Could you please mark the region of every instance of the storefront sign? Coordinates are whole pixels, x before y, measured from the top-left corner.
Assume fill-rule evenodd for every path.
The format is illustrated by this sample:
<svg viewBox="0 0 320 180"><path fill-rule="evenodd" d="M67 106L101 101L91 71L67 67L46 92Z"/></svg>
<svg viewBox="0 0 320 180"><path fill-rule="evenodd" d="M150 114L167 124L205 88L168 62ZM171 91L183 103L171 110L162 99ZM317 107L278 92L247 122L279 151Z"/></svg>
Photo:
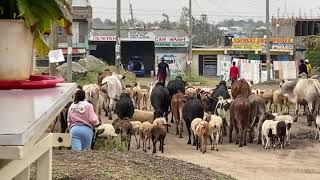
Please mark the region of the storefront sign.
<svg viewBox="0 0 320 180"><path fill-rule="evenodd" d="M266 44L266 39L262 38L233 38L232 41L232 48L235 49L247 49L262 50L265 48ZM270 41L272 48L273 49L293 49L293 39L291 38L271 38Z"/></svg>
<svg viewBox="0 0 320 180"><path fill-rule="evenodd" d="M143 39L141 40L148 39L146 40L154 39L155 36L154 35L152 32L144 31L129 31L128 34L128 38L131 39Z"/></svg>
<svg viewBox="0 0 320 180"><path fill-rule="evenodd" d="M282 43L284 44L272 44L272 49L283 50L293 50L294 48L293 44L286 44Z"/></svg>
<svg viewBox="0 0 320 180"><path fill-rule="evenodd" d="M155 47L186 47L188 46L186 42L155 42Z"/></svg>
<svg viewBox="0 0 320 180"><path fill-rule="evenodd" d="M89 36L89 40L92 41L116 41L116 36Z"/></svg>
<svg viewBox="0 0 320 180"><path fill-rule="evenodd" d="M188 38L186 37L156 37L155 40L155 42L184 42L188 41Z"/></svg>

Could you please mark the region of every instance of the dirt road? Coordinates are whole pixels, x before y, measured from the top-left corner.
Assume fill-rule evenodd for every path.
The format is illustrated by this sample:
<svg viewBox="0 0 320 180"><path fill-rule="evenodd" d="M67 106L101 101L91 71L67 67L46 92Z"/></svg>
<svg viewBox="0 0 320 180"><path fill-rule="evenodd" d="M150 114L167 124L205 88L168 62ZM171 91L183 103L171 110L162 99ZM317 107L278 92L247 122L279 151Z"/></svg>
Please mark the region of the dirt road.
<svg viewBox="0 0 320 180"><path fill-rule="evenodd" d="M291 145L284 150L264 150L261 145L254 144L250 144L246 147L240 148L234 144L229 144L225 137L224 144L220 145L218 152L209 150L206 154L202 154L192 146L186 144L187 140L185 134L183 139L178 138L178 136L173 135L174 130L172 127L165 141L165 150L164 154L158 153L157 155L183 160L189 162L218 171L222 173L230 175L239 179L248 180L253 180L257 179L262 180L276 180L281 179L299 180L303 179L308 180L320 180L320 142L311 140L315 131L315 127L307 127L305 118L300 118L299 123L294 123L292 131L293 137ZM132 142L132 150L142 152L142 150L134 150L136 145L133 139ZM262 86L256 88L268 89L276 87L268 86ZM151 153L150 149L147 153Z"/></svg>

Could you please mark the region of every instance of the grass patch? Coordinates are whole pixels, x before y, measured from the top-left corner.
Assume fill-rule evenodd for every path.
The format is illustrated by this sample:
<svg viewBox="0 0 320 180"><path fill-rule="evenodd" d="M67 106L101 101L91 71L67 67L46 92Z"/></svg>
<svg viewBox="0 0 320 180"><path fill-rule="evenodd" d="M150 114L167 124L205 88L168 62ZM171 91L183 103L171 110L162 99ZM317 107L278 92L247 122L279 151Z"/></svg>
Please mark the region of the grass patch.
<svg viewBox="0 0 320 180"><path fill-rule="evenodd" d="M107 139L103 138L98 138L95 144L95 148L96 150L107 151L113 151L115 150L120 152L124 152L128 149L126 149L123 139L121 142L121 137L119 136L117 137Z"/></svg>
<svg viewBox="0 0 320 180"><path fill-rule="evenodd" d="M201 76L193 74L189 75L187 75L185 79L186 81L192 85L199 86L211 86L213 85L218 83L214 80L212 80L208 78Z"/></svg>
<svg viewBox="0 0 320 180"><path fill-rule="evenodd" d="M84 85L90 84L97 83L97 77L99 73L99 72L103 72L104 70L108 69L113 72L117 71L115 66L104 66L106 67L99 68L99 69L95 71L91 71L86 74L85 76L81 77L75 78L75 82L79 85L83 86ZM125 74L126 78L125 77L124 84L127 85L132 85L135 81L136 83L136 78L135 74L131 73L122 69L120 71L121 74Z"/></svg>

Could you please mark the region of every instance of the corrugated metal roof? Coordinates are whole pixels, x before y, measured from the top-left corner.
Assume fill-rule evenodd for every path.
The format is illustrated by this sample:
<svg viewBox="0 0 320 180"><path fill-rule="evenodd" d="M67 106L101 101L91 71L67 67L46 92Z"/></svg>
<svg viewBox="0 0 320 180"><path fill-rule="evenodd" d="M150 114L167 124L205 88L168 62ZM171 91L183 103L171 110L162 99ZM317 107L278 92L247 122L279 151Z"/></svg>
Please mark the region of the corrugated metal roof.
<svg viewBox="0 0 320 180"><path fill-rule="evenodd" d="M145 30L148 32L152 32L155 36L156 37L187 37L187 35L184 30ZM116 36L116 30L112 29L94 29L91 31L91 35L94 36ZM139 30L121 30L121 37L124 38L128 38L128 33L129 31L132 32L138 31Z"/></svg>

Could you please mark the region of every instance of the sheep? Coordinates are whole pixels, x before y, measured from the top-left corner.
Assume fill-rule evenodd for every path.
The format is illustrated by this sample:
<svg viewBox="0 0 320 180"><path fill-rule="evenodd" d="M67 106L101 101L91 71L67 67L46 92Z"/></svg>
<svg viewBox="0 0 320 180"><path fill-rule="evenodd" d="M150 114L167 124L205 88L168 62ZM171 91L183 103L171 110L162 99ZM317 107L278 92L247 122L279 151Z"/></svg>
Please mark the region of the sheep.
<svg viewBox="0 0 320 180"><path fill-rule="evenodd" d="M115 128L110 124L103 124L99 125L96 129L97 137L106 138L115 137L118 135L115 132Z"/></svg>
<svg viewBox="0 0 320 180"><path fill-rule="evenodd" d="M276 134L276 126L275 128L276 123L275 122L277 121L269 120L265 120L263 124L262 125L262 136L261 138L262 142L262 146L266 149L271 147L271 143L273 143L273 134ZM265 140L266 138L266 142L265 144Z"/></svg>
<svg viewBox="0 0 320 180"><path fill-rule="evenodd" d="M196 144L196 136L195 138L196 127L202 120L203 122L203 119L197 118L195 118L191 123L191 129L193 133L193 146L197 145Z"/></svg>
<svg viewBox="0 0 320 180"><path fill-rule="evenodd" d="M138 142L139 128L141 124L141 122L139 121L131 121L131 123L133 127L133 134L135 137L137 148L138 150L139 147Z"/></svg>
<svg viewBox="0 0 320 180"><path fill-rule="evenodd" d="M148 95L148 90L146 89L142 89L142 95L143 109L146 109L147 111L148 100L149 96Z"/></svg>
<svg viewBox="0 0 320 180"><path fill-rule="evenodd" d="M186 87L185 93L187 97L190 97L197 98L197 89L193 87Z"/></svg>
<svg viewBox="0 0 320 180"><path fill-rule="evenodd" d="M151 130L153 126L150 122L143 122L139 127L139 133L140 137L138 145L138 148L140 148L140 143L142 140L143 146L143 151L146 152L146 141L149 140L149 145L148 149L150 149L150 144L151 134Z"/></svg>
<svg viewBox="0 0 320 180"><path fill-rule="evenodd" d="M221 138L222 134L223 121L221 117L213 115L214 116L211 116L209 123L209 132L211 144L211 150L214 150L214 144L213 142L215 138L216 150L217 152L218 150L218 145L220 141L220 136Z"/></svg>
<svg viewBox="0 0 320 180"><path fill-rule="evenodd" d="M134 87L132 89L133 97L135 105L135 108L140 109L141 109L141 101L143 97L142 88L141 90L140 84L136 83Z"/></svg>
<svg viewBox="0 0 320 180"><path fill-rule="evenodd" d="M165 118L158 118L153 121L153 125L166 125L167 123Z"/></svg>
<svg viewBox="0 0 320 180"><path fill-rule="evenodd" d="M287 132L286 137L287 135L286 140L289 145L290 144L291 136L291 127L293 123L293 117L289 115L281 115L273 114L275 117L275 119L273 120L281 122L279 121L281 121L285 122L286 126L286 131L287 129L286 134Z"/></svg>
<svg viewBox="0 0 320 180"><path fill-rule="evenodd" d="M315 123L316 121L316 128L315 141L317 138L318 135L319 137L318 141L320 141L320 115L317 115L316 119Z"/></svg>
<svg viewBox="0 0 320 180"><path fill-rule="evenodd" d="M206 152L207 142L209 135L209 125L207 121L201 121L196 127L196 129L194 133L196 134L196 138L197 144L196 143L197 151L199 146L200 146L200 151L204 154ZM200 143L199 139L200 141L201 139L201 145Z"/></svg>
<svg viewBox="0 0 320 180"><path fill-rule="evenodd" d="M134 121L140 121L142 123L147 121L151 123L153 123L154 115L154 113L149 111L144 111L136 109L135 108L134 113L132 119Z"/></svg>
<svg viewBox="0 0 320 180"><path fill-rule="evenodd" d="M153 125L153 127L151 129L151 136L153 144L153 154L156 153L156 144L158 140L160 142L159 149L161 152L162 154L164 151L164 141L166 137L166 130L168 126L168 124L161 124L159 125Z"/></svg>

